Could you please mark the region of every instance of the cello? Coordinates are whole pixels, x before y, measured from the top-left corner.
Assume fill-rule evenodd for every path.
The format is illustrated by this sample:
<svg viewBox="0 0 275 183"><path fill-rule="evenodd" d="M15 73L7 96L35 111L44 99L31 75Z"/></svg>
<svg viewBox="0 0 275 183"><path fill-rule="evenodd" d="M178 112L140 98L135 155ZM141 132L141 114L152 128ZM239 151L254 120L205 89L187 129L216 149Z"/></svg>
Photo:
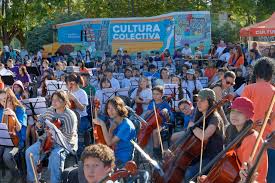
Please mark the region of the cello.
<svg viewBox="0 0 275 183"><path fill-rule="evenodd" d="M219 153L215 158L204 167L203 168L201 172L194 176L191 180L194 181L197 177L202 175L206 172L211 168L211 169L207 176L204 180L198 180L198 182L203 183L231 183L238 182L239 180L239 173L241 166L241 162L238 160L236 152L234 150L239 144L246 136L251 134L251 132L253 125L253 123L250 119L247 123L248 123L240 133L226 146L224 150Z"/></svg>
<svg viewBox="0 0 275 183"><path fill-rule="evenodd" d="M97 124L95 124L92 122L93 131L94 143L98 143L102 144L107 145L106 141L105 140L103 132L101 126ZM97 119L97 112L100 107L100 101L98 99L94 98L92 101L92 102L94 105L94 117L91 119L93 120ZM91 114L93 114L93 108L91 108Z"/></svg>
<svg viewBox="0 0 275 183"><path fill-rule="evenodd" d="M201 150L201 144L202 144L201 140L196 137L192 132L194 128L200 125L204 118L206 118L210 116L216 109L220 107L225 103L232 100L234 96L230 95L227 95L227 96L220 100L217 104L213 106L207 111L205 116L203 116L198 120L195 122L194 126L190 127L184 135L179 138L173 146L172 151L172 156L168 156L164 159L164 163L162 167L163 171L164 171L164 175L162 176L159 175L159 172L155 171L154 170L153 178L155 182L162 183L167 183L182 182L184 178L184 173L187 168L190 164L195 158L199 157ZM203 143L206 144L206 142Z"/></svg>
<svg viewBox="0 0 275 183"><path fill-rule="evenodd" d="M128 161L122 169L119 169L110 173L103 178L103 179L98 182L100 183L104 183L109 181L113 181L113 182L122 178L126 178L130 176L133 176L137 174L137 166L135 162L133 161Z"/></svg>
<svg viewBox="0 0 275 183"><path fill-rule="evenodd" d="M148 143L150 137L154 129L155 129L162 124L162 120L161 113L159 109L157 109L155 114L154 110L147 116L145 120L148 123L142 123L141 128L138 135L138 143L140 147L144 148ZM162 103L166 101L168 101L174 96L170 95L172 96L167 97L167 99L163 100Z"/></svg>

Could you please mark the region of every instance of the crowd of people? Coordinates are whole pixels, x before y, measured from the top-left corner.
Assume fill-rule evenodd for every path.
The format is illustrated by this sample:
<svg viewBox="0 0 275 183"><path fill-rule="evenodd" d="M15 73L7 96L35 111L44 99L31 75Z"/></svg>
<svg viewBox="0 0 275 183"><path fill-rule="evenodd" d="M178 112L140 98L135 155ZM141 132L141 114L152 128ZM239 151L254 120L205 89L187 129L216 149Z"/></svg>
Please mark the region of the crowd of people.
<svg viewBox="0 0 275 183"><path fill-rule="evenodd" d="M52 57L44 56L42 48L36 55L30 54L24 49L16 50L6 45L0 53L1 57L0 72L0 116L7 127L14 146L6 146L0 142L0 158L3 162L1 169L9 170L12 175L10 182L31 182L42 181L40 168L47 162L51 183L65 182L63 179L67 170L65 166L68 157L73 156L81 160L76 171L66 177L66 181L95 183L110 179L119 170L125 170L127 176L123 177L124 182L134 182L138 180L142 182L154 181L155 179L150 169L140 170L133 172L127 169L129 162L133 160L137 165L137 170L144 162L141 155L133 143L137 144L147 153L162 166L170 162L175 163L174 156L185 156L178 152L182 143L186 143L184 137L191 131L193 136L200 141L206 142L201 150L202 157L197 156L182 168L182 178L177 180L187 182L192 181L205 182L211 175L211 167L201 175L194 178L198 173L200 169L208 164L232 142L248 126L253 126L234 148L240 167L238 171L239 182L245 182L256 159L250 159L258 137L260 142L256 150L257 156L261 158L257 170L252 178L254 182L265 183L275 182L275 178L271 171L275 168L275 146L259 153L264 139L275 130L274 107L267 124L263 125L275 91L273 77L275 71L273 58L262 56L255 41L249 51L240 44L225 43L222 39L217 45L212 45L207 55L203 53L204 47L196 47L194 53L188 43L171 55L169 50L160 51L151 51L147 54L139 52L135 56L128 54L127 50L118 50L114 56L106 52L103 57L93 59L88 49L84 54L79 50L75 56L59 53ZM43 114L28 113L24 101L44 96L47 108ZM46 120L58 126L66 145L69 144L69 149L57 141L47 126ZM48 83L53 80L65 83L67 89L57 87L55 92L50 92ZM214 109L217 103L230 96L235 99ZM163 182L168 182L165 166L163 166L164 175ZM106 92L114 92L106 100ZM121 89L127 93L122 95L118 94ZM50 147L46 148L47 141L51 141ZM261 127L265 127L261 135ZM203 117L203 122L197 123ZM145 124L140 118L145 119Z"/></svg>

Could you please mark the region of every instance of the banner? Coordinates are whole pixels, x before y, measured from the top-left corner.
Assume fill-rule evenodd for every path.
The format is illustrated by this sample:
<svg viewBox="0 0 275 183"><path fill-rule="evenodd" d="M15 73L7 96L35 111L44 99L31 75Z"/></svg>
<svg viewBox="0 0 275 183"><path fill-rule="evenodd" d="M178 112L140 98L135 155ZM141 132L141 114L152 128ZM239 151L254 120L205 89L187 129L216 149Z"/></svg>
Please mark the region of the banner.
<svg viewBox="0 0 275 183"><path fill-rule="evenodd" d="M134 54L138 52L163 51L168 48L172 56L176 48L177 49L182 49L184 43L189 43L193 51L195 47L201 47L203 52L206 53L210 47L211 39L211 30L210 13L205 11L199 12L179 12L166 14L153 17L123 18L84 19L76 21L56 25L58 32L58 44L70 44L74 46L75 50L90 50L92 54L101 56L105 52L110 52L115 53L118 49L123 50L127 50L130 54Z"/></svg>

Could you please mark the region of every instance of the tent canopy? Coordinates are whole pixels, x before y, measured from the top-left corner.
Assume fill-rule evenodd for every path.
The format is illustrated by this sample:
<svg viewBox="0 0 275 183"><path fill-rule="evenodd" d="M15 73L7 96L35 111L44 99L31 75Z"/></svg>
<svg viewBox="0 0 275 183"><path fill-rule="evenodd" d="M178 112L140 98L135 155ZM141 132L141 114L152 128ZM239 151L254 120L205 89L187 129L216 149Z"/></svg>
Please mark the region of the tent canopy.
<svg viewBox="0 0 275 183"><path fill-rule="evenodd" d="M247 27L242 28L240 31L240 36L243 37L249 37L266 36L275 36L275 12L274 12L271 17L266 20Z"/></svg>

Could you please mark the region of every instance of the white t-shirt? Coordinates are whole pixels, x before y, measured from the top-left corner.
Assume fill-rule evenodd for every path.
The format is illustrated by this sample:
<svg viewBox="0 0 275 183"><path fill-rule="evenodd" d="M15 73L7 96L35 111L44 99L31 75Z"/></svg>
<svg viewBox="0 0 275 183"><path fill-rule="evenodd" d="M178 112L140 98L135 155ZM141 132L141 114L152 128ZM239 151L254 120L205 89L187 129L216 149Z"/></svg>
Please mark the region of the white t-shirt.
<svg viewBox="0 0 275 183"><path fill-rule="evenodd" d="M182 52L183 56L191 56L192 55L192 51L191 48L183 48L181 52Z"/></svg>
<svg viewBox="0 0 275 183"><path fill-rule="evenodd" d="M131 80L126 78L124 78L121 82L121 88L130 88L131 86Z"/></svg>
<svg viewBox="0 0 275 183"><path fill-rule="evenodd" d="M215 54L216 54L219 58L226 47L218 47Z"/></svg>
<svg viewBox="0 0 275 183"><path fill-rule="evenodd" d="M116 79L112 77L112 79L110 80L112 88L117 89L121 88L120 87L119 81Z"/></svg>
<svg viewBox="0 0 275 183"><path fill-rule="evenodd" d="M194 83L195 83L192 79L192 81L186 80L188 81L184 80L182 83L182 86L185 90L185 87L190 94L190 98L192 102L193 96L193 91L195 90L195 86ZM198 90L204 89L203 88L200 81L198 80L196 80L196 88Z"/></svg>
<svg viewBox="0 0 275 183"><path fill-rule="evenodd" d="M219 60L223 61L227 63L228 63L230 57L230 53L228 52L227 52L223 54L219 57Z"/></svg>
<svg viewBox="0 0 275 183"><path fill-rule="evenodd" d="M142 90L139 95L140 98L144 100L142 101L151 100L152 100L152 90L149 88L145 88L147 89ZM132 93L130 97L131 99L135 99L135 96L136 98L138 88L136 88ZM142 105L143 111L143 113L146 112L147 108L148 108L148 104L144 104ZM136 107L136 103L134 106L134 110Z"/></svg>
<svg viewBox="0 0 275 183"><path fill-rule="evenodd" d="M71 93L75 96L75 97L81 104L85 106L83 111L79 110L81 109L77 109L75 110L79 113L80 117L83 117L88 115L87 111L86 106L88 106L89 102L88 104L88 98L87 93L82 89L80 88L76 91Z"/></svg>

